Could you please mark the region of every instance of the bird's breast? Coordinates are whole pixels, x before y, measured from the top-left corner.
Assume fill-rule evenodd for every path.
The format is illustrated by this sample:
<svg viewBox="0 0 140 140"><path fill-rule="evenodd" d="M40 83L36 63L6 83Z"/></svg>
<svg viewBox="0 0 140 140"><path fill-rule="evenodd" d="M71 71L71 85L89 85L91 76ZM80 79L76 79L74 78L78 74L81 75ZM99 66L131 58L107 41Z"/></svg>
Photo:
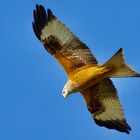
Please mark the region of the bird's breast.
<svg viewBox="0 0 140 140"><path fill-rule="evenodd" d="M77 87L79 91L89 87L97 83L102 79L104 78L106 73L107 73L107 70L101 67L97 66L98 67L92 67L84 68L79 71L76 73L71 77L71 81L77 84Z"/></svg>

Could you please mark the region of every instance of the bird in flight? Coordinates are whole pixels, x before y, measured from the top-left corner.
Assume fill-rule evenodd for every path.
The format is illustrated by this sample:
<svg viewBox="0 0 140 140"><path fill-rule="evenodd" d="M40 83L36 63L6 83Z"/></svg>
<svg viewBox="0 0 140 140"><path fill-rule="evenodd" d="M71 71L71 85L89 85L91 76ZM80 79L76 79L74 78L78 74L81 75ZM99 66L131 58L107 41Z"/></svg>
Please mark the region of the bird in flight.
<svg viewBox="0 0 140 140"><path fill-rule="evenodd" d="M111 57L107 62L103 64L99 64L95 57L87 46L77 37L54 15L50 9L45 10L45 8L41 5L36 5L36 9L34 10L34 14L33 29L36 36L41 41L45 48L53 57L57 59L67 73L68 79L63 89L62 94L65 99L69 94L75 93L79 91L85 100L87 107L93 118L96 124L100 126L103 126L110 129L114 129L118 131L127 133L128 135L131 129L126 120L124 114L123 109L118 96L117 91L113 83L110 78L121 77L140 77L140 74L136 72L129 66L125 62L123 54L123 50L122 48Z"/></svg>

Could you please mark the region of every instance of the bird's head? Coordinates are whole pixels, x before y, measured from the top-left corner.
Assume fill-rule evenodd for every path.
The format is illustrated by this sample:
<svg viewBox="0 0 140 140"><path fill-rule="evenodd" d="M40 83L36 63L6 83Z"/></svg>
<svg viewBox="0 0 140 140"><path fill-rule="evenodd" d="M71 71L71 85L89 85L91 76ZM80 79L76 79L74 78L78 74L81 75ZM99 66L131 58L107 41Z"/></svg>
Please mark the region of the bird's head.
<svg viewBox="0 0 140 140"><path fill-rule="evenodd" d="M70 93L69 94L68 90L63 90L62 93L63 96L66 100L67 97Z"/></svg>
<svg viewBox="0 0 140 140"><path fill-rule="evenodd" d="M69 80L69 82L68 80L64 87L62 93L63 97L66 99L68 95L72 94L72 93L76 92L75 88L73 87L75 87L73 83Z"/></svg>

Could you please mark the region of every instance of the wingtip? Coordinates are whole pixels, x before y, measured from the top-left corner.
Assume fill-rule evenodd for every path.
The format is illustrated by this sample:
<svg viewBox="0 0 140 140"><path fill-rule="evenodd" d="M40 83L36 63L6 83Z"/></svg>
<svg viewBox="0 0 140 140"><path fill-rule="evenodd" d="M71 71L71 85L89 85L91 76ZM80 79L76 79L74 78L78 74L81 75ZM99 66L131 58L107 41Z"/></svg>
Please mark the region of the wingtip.
<svg viewBox="0 0 140 140"><path fill-rule="evenodd" d="M48 7L47 12L52 15L52 12L50 8L49 9Z"/></svg>
<svg viewBox="0 0 140 140"><path fill-rule="evenodd" d="M50 11L52 10L48 8L47 10L48 16L48 20L50 21L56 17L54 16L52 11Z"/></svg>
<svg viewBox="0 0 140 140"><path fill-rule="evenodd" d="M120 52L124 53L123 52L123 48L121 48L117 51Z"/></svg>
<svg viewBox="0 0 140 140"><path fill-rule="evenodd" d="M36 6L36 10L38 6L38 5L37 3Z"/></svg>
<svg viewBox="0 0 140 140"><path fill-rule="evenodd" d="M34 20L32 24L33 28L34 31L38 39L40 39L41 31L48 22L47 14L46 13L45 8L41 5L36 4L36 8L33 10L33 14Z"/></svg>
<svg viewBox="0 0 140 140"><path fill-rule="evenodd" d="M98 120L94 118L95 123L100 126L103 127L105 127L109 129L114 129L118 131L123 133L130 134L131 128L127 123L125 119L120 121L121 120L114 120L106 121Z"/></svg>
<svg viewBox="0 0 140 140"><path fill-rule="evenodd" d="M39 5L37 3L36 5L36 10L40 9L39 8Z"/></svg>
<svg viewBox="0 0 140 140"><path fill-rule="evenodd" d="M135 77L140 77L140 74L138 72Z"/></svg>
<svg viewBox="0 0 140 140"><path fill-rule="evenodd" d="M46 12L45 9L46 8L42 5L39 5L40 9L41 9Z"/></svg>
<svg viewBox="0 0 140 140"><path fill-rule="evenodd" d="M37 38L40 40L40 33L36 26L36 25L33 21L32 24L33 30Z"/></svg>

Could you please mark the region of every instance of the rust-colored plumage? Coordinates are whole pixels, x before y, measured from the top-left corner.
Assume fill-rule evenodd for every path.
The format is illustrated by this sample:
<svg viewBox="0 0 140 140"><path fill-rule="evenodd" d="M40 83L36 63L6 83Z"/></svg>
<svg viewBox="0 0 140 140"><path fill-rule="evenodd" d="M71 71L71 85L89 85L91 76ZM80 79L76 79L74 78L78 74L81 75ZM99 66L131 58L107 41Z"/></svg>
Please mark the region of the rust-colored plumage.
<svg viewBox="0 0 140 140"><path fill-rule="evenodd" d="M96 59L87 46L82 42L63 24L55 17L50 9L47 10L47 13L42 5L36 5L36 9L34 11L34 15L33 28L35 33L37 37L43 44L45 48L52 56L56 58L65 70L68 76L68 80L63 90L63 96L66 97L70 94L75 92L80 91L84 98L86 102L88 110L92 115L95 121L99 126L103 126L111 129L115 129L121 132L129 133L131 129L126 120L123 111L122 106L117 95L117 92L112 82L109 78L112 77L140 77L140 74L139 74L126 64L123 55L123 50L121 49L109 60L103 65L99 65Z"/></svg>

